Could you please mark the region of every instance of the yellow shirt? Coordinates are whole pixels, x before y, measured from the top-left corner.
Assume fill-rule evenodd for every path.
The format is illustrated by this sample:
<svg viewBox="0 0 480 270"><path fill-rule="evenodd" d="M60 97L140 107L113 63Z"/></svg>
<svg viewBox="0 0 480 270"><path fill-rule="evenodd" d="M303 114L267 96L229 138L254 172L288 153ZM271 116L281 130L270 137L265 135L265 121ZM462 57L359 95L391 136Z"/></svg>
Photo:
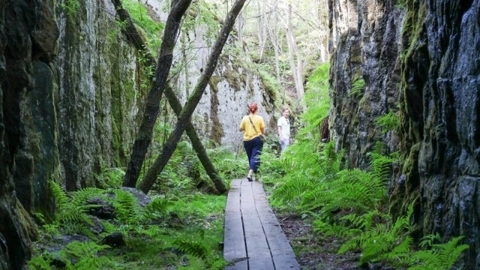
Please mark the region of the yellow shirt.
<svg viewBox="0 0 480 270"><path fill-rule="evenodd" d="M252 139L261 135L265 127L264 121L262 116L256 115L255 115L251 116L247 115L243 117L239 128L244 131L243 141L247 141L252 140ZM250 121L249 116L255 126L255 130L253 127L251 122Z"/></svg>

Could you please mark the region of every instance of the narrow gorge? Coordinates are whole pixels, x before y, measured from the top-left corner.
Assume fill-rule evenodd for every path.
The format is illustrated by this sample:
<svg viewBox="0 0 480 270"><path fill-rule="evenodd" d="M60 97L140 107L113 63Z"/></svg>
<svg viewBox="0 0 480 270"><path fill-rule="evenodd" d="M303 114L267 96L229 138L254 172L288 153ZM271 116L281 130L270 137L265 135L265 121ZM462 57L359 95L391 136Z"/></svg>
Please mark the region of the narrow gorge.
<svg viewBox="0 0 480 270"><path fill-rule="evenodd" d="M462 234L469 248L462 260L465 269L480 269L480 0L327 0L328 14L322 29L328 42L315 45L319 56L312 65L321 65L326 51L330 62L329 94L330 98L329 124L330 136L337 150L345 153L344 165L348 168L369 169L371 153L381 142L387 154L398 152L401 162L395 164L388 187L389 201L387 206L397 215L404 214L410 205L415 205L412 220L415 240L432 233L438 233L446 240ZM32 254L32 243L37 237L36 214L41 213L47 220L52 218L55 208L48 181L53 180L69 191L99 185L97 175L106 167L126 167L139 124L149 77L143 55L137 50L119 24L113 0L80 1L71 0L0 0L0 269L27 269L26 265ZM265 118L269 133L274 137L280 99L276 89L252 66L256 58L242 58L238 52L253 50L242 38L240 31L232 31L219 63L191 120L201 139L206 143L236 151L241 140L237 122L246 112L246 104L254 100L260 103L260 113ZM193 8L186 17L190 27L179 35L172 68L175 73L170 82L180 100L184 103L201 75L216 33L222 22L220 18L200 16ZM141 1L146 5L152 18L163 23L167 19L169 1ZM164 113L161 120L166 124L174 124L177 117ZM382 126L380 120L391 116L389 124ZM162 110L168 111L166 103L162 103Z"/></svg>

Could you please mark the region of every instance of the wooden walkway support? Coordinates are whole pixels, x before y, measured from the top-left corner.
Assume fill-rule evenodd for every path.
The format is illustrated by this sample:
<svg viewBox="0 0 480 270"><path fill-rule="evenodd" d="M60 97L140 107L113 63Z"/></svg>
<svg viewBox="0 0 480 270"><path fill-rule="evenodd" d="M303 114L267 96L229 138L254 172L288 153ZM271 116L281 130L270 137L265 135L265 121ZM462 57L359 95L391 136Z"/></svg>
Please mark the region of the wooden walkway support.
<svg viewBox="0 0 480 270"><path fill-rule="evenodd" d="M224 244L224 258L231 264L225 269L230 270L272 270L301 269L296 260L295 255L282 229L268 203L262 184L256 181L250 182L246 178L233 180L228 194L225 217Z"/></svg>

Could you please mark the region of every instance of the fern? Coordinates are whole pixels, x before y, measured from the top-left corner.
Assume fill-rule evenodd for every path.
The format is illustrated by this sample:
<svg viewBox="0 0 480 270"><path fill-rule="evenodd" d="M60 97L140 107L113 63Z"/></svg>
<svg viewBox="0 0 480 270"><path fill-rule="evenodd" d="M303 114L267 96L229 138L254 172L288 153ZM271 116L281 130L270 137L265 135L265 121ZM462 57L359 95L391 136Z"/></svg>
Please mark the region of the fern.
<svg viewBox="0 0 480 270"><path fill-rule="evenodd" d="M365 87L365 81L362 79L359 78L355 80L352 85L351 91L349 95L361 94L364 91Z"/></svg>
<svg viewBox="0 0 480 270"><path fill-rule="evenodd" d="M140 212L139 205L136 199L130 192L119 189L114 190L115 195L115 199L113 203L115 210L115 218L125 224L137 224L139 220L138 217Z"/></svg>
<svg viewBox="0 0 480 270"><path fill-rule="evenodd" d="M168 209L172 204L170 201L163 198L156 198L153 200L148 204L147 204L143 210L142 216L142 220L146 221L150 221L158 219L163 217L168 213Z"/></svg>
<svg viewBox="0 0 480 270"><path fill-rule="evenodd" d="M398 114L394 112L390 111L390 112L386 114L375 119L375 123L381 128L383 132L387 132L392 131L399 127L400 125L400 118Z"/></svg>
<svg viewBox="0 0 480 270"><path fill-rule="evenodd" d="M68 196L66 194L60 186L60 185L53 180L50 180L48 181L51 192L52 190L52 195L54 196L56 204L57 204L57 208L61 208L66 206L68 204L69 200Z"/></svg>
<svg viewBox="0 0 480 270"><path fill-rule="evenodd" d="M321 120L328 115L330 105L329 88L328 78L329 78L330 63L323 63L316 68L308 79L305 94L305 103L309 109L301 116L305 126L300 130L300 134L315 134L318 130L318 126Z"/></svg>
<svg viewBox="0 0 480 270"><path fill-rule="evenodd" d="M29 261L28 265L29 269L34 270L50 270L52 269L50 265L53 260L53 259L50 253L49 252L45 252L37 256L35 256Z"/></svg>
<svg viewBox="0 0 480 270"><path fill-rule="evenodd" d="M344 243L341 247L338 252L343 253L352 250L362 250L362 255L360 263L364 263L372 261L376 261L387 258L400 256L398 252L405 249L397 248L400 245L405 245L408 243L401 243L405 241L411 241L405 238L410 226L408 221L412 212L411 212L405 217L398 218L392 226L389 222L373 223L374 217L379 217L382 219L386 219L387 215L375 211L358 217L353 215L344 219L353 221L352 223L362 229L363 233L356 235ZM413 211L413 207L410 207L410 212Z"/></svg>
<svg viewBox="0 0 480 270"><path fill-rule="evenodd" d="M210 255L209 250L202 242L194 240L190 240L182 238L183 239L178 239L173 242L173 246L184 253L194 256L203 260L207 260L205 259Z"/></svg>
<svg viewBox="0 0 480 270"><path fill-rule="evenodd" d="M435 243L440 241L441 240L441 236L437 233L435 234L430 234L422 238L419 245L422 248L427 249L433 247Z"/></svg>
<svg viewBox="0 0 480 270"><path fill-rule="evenodd" d="M410 263L415 265L415 266L408 268L412 270L421 269L451 269L458 260L462 253L469 248L469 245L463 244L459 244L464 237L460 235L459 237L455 237L446 243L442 244L431 244L431 250L424 250L416 252L412 257L412 261ZM434 235L433 238L438 239L438 235ZM431 237L433 236L428 236L424 239Z"/></svg>
<svg viewBox="0 0 480 270"><path fill-rule="evenodd" d="M111 247L104 245L99 245L93 242L72 242L65 247L60 253L60 256L67 266L67 269L101 269L105 266L111 265L112 261L108 257L102 256L99 257L99 252L100 252Z"/></svg>
<svg viewBox="0 0 480 270"><path fill-rule="evenodd" d="M392 172L392 164L398 162L398 153L396 152L389 155L388 156L374 152L369 154L372 158L371 165L372 163L372 172L373 176L377 178L383 182L383 183L387 183L391 178Z"/></svg>
<svg viewBox="0 0 480 270"><path fill-rule="evenodd" d="M283 204L298 205L302 199L305 195L306 191L310 190L315 189L315 184L307 179L305 178L299 178L297 182L289 181L277 187L274 191L274 196L272 203L279 206Z"/></svg>
<svg viewBox="0 0 480 270"><path fill-rule="evenodd" d="M49 181L50 186L57 205L57 213L55 217L56 225L61 225L64 230L69 233L74 233L81 232L87 235L91 236L92 234L88 227L93 224L92 220L88 216L86 213L88 208L85 204L85 201L73 200L71 199L76 197L69 198L68 196L57 183L53 181ZM84 193L88 193L88 191L84 191ZM80 191L79 194L83 194Z"/></svg>

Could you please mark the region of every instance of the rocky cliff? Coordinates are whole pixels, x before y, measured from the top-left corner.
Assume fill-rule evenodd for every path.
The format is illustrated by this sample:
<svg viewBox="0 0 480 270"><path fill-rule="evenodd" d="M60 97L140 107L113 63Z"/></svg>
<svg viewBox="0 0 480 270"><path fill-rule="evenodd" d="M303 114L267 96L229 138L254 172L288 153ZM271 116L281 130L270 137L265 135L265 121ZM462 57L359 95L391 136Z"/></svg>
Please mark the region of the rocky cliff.
<svg viewBox="0 0 480 270"><path fill-rule="evenodd" d="M27 213L41 213L48 219L54 209L48 186L49 179L59 182L68 190L96 185L95 175L100 173L103 167L125 167L138 123L138 112L142 110L143 99L147 90L142 57L128 41L116 20L116 12L110 0L88 1L60 1L0 0L0 152L3 156L0 160L0 269L21 269L30 255L30 239L35 236L35 229ZM203 138L224 145L236 146L241 139L237 123L246 112L246 104L254 100L262 104L261 113L269 122L272 103L259 77L247 68L242 69L235 58L225 56L219 65L193 118L194 122ZM188 78L179 76L173 86L179 88L179 96L186 100L189 90L193 88L209 53L208 45L214 43L211 39L214 35L205 36L205 29L200 27L189 30L182 39L203 49L190 51L187 57L189 64L180 71L188 74ZM160 2L154 1L157 6L151 5L150 13L160 20L165 17ZM176 59L182 59L182 51L178 49ZM164 1L167 7L170 1Z"/></svg>
<svg viewBox="0 0 480 270"><path fill-rule="evenodd" d="M350 166L368 167L368 153L377 141L384 142L389 152L399 151L403 157L401 167L391 180L391 205L397 214L410 203L415 202L414 223L417 227L417 236L438 232L446 240L454 236L463 235L470 247L464 259L466 269L480 269L480 225L479 150L480 65L480 1L446 0L423 1L417 0L395 1L332 1L330 3L330 28L332 60L331 81L332 110L330 114L332 132L340 148L345 149ZM394 130L384 133L375 120L392 111L397 115L400 123Z"/></svg>

